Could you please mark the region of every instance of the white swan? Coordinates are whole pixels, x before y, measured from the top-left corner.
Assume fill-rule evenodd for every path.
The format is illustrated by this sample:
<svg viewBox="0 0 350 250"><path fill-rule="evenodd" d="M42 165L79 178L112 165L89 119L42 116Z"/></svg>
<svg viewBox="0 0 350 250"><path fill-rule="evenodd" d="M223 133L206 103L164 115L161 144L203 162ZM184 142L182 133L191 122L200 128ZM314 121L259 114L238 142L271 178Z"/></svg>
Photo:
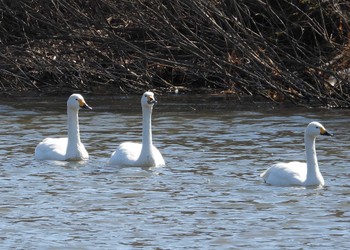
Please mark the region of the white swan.
<svg viewBox="0 0 350 250"><path fill-rule="evenodd" d="M142 136L142 144L138 143L129 142L125 142L120 145L115 152L113 152L109 161L110 164L115 165L140 166L138 167L156 167L165 165L165 162L159 150L153 145L152 140L151 117L153 106L156 102L153 92L146 92L142 95L141 102L143 119Z"/></svg>
<svg viewBox="0 0 350 250"><path fill-rule="evenodd" d="M319 169L316 152L315 145L315 140L318 135L322 135L331 136L331 134L327 132L323 125L317 122L310 122L305 131L304 137L306 156L306 162L299 162L295 161L287 163L278 163L272 166L265 171L261 175L265 182L271 185L282 186L291 186L295 185L300 186L313 186L324 185L324 180L321 173Z"/></svg>
<svg viewBox="0 0 350 250"><path fill-rule="evenodd" d="M78 112L80 108L93 109L87 105L83 97L79 94L73 94L68 98L67 105L68 127L68 138L47 138L38 144L35 150L35 158L38 160L57 160L61 161L70 160L85 160L89 158L88 152L86 150L80 139L79 125L78 116Z"/></svg>

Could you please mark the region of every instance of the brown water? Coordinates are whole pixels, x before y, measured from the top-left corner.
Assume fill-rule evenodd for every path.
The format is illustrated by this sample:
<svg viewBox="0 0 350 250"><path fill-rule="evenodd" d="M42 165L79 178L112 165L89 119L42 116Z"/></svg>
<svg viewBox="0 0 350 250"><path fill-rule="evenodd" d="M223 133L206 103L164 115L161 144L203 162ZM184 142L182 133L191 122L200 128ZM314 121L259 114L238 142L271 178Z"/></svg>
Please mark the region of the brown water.
<svg viewBox="0 0 350 250"><path fill-rule="evenodd" d="M2 249L267 249L348 249L350 233L349 134L350 111L285 108L256 104L246 107L234 104L226 99L176 96L159 97L153 113L153 127L154 143L161 151L167 163L166 167L156 169L122 168L107 166L108 159L119 143L129 140L140 141L141 127L139 97L117 98L108 97L100 98L85 96L86 101L95 111L80 110L81 137L92 159L86 162L70 162L36 161L33 156L34 148L43 138L51 136L66 136L65 98L0 99L0 217L0 245ZM263 184L259 175L269 165L280 160L304 160L303 132L307 124L313 120L319 121L336 136L317 139L319 164L326 183L325 188L274 187Z"/></svg>

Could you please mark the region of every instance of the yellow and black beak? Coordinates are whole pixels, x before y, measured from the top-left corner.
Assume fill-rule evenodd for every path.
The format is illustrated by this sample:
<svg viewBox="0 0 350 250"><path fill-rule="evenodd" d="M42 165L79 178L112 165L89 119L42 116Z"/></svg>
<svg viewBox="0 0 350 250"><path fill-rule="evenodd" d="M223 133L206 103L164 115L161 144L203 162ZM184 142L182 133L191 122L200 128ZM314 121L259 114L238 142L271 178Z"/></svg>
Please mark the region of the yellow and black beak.
<svg viewBox="0 0 350 250"><path fill-rule="evenodd" d="M147 103L150 104L156 104L157 102L153 96L147 96Z"/></svg>
<svg viewBox="0 0 350 250"><path fill-rule="evenodd" d="M333 136L333 134L331 134L325 129L321 127L320 130L320 135L329 136Z"/></svg>
<svg viewBox="0 0 350 250"><path fill-rule="evenodd" d="M92 110L92 108L88 105L86 104L84 100L79 100L79 104L80 108Z"/></svg>

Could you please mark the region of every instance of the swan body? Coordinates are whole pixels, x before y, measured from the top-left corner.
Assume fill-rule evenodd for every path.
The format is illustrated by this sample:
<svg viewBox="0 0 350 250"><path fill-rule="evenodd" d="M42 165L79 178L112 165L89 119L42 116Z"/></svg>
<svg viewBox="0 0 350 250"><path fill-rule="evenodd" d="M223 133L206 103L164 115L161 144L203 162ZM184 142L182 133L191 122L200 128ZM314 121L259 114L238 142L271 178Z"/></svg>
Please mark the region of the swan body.
<svg viewBox="0 0 350 250"><path fill-rule="evenodd" d="M264 172L261 175L265 183L272 185L279 186L324 186L324 180L321 173L319 169L316 152L315 145L316 136L320 135L331 136L323 126L323 125L317 122L310 122L305 131L304 137L306 156L306 162L300 162L294 161L286 163L281 162L274 165L269 168Z"/></svg>
<svg viewBox="0 0 350 250"><path fill-rule="evenodd" d="M86 103L83 97L79 94L73 94L68 98L67 105L68 127L68 138L47 138L38 144L35 150L35 159L40 160L56 160L60 161L87 160L89 157L88 153L85 148L80 139L79 123L78 118L78 112L80 108L91 109Z"/></svg>
<svg viewBox="0 0 350 250"><path fill-rule="evenodd" d="M109 163L113 165L140 166L138 167L157 167L165 165L165 162L163 157L159 150L153 145L152 140L151 117L153 107L156 102L153 92L145 92L142 96L141 101L143 121L142 119L143 126L142 129L142 143L126 142L120 144L116 151L112 153Z"/></svg>

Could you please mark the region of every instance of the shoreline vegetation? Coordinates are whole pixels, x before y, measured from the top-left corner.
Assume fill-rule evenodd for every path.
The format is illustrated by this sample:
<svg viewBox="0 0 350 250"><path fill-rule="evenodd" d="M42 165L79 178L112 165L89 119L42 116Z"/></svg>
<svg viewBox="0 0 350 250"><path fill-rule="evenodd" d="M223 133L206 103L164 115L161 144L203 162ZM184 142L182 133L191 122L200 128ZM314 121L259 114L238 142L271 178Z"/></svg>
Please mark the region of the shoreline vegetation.
<svg viewBox="0 0 350 250"><path fill-rule="evenodd" d="M350 108L350 41L350 3L346 0L324 0L320 1L300 0L263 0L259 1L229 0L54 0L21 1L0 0L0 89L3 96L49 95L60 95L75 92L99 95L134 94L150 90L157 94L176 93L198 93L226 95L237 100L255 98L275 102L289 102L296 105Z"/></svg>

